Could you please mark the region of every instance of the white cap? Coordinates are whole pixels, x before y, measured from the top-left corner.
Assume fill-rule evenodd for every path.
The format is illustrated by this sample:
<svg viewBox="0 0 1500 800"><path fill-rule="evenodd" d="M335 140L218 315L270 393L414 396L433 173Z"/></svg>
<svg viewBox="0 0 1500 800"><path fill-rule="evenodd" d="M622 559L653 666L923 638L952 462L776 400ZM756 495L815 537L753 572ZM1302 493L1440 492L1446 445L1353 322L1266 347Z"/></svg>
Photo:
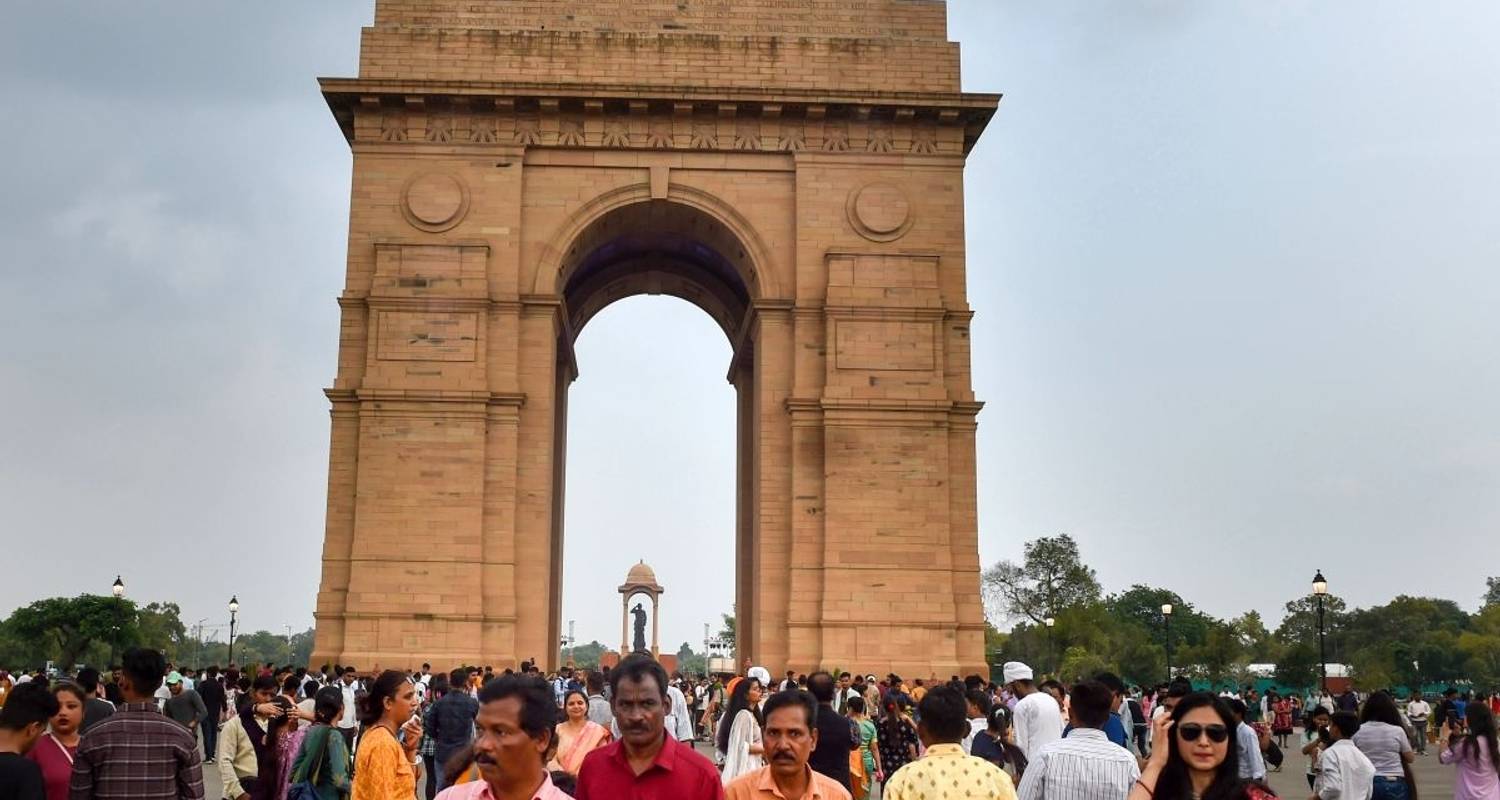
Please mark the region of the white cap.
<svg viewBox="0 0 1500 800"><path fill-rule="evenodd" d="M1027 665L1021 662L1015 661L1004 663L1003 670L1003 675L1005 683L1009 683L1020 680L1029 680L1033 679L1033 670Z"/></svg>
<svg viewBox="0 0 1500 800"><path fill-rule="evenodd" d="M759 666L753 666L747 672L747 677L757 679L764 686L769 686L771 678L769 671L765 667Z"/></svg>

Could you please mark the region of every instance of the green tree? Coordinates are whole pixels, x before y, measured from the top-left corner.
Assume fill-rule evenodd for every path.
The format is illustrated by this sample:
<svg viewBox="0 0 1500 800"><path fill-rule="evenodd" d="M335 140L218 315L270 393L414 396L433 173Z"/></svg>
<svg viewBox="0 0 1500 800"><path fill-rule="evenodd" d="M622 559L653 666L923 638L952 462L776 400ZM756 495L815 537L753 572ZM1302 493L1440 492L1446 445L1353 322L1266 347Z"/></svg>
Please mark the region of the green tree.
<svg viewBox="0 0 1500 800"><path fill-rule="evenodd" d="M1162 606L1169 603L1173 606L1170 627L1174 652L1189 646L1200 645L1205 639L1210 619L1176 593L1169 590L1137 584L1126 591L1106 597L1105 604L1112 618L1119 624L1133 624L1150 633L1151 637L1166 648L1166 627L1161 610Z"/></svg>
<svg viewBox="0 0 1500 800"><path fill-rule="evenodd" d="M1487 608L1498 605L1500 605L1500 577L1490 577L1486 579L1486 591L1482 598L1482 607Z"/></svg>
<svg viewBox="0 0 1500 800"><path fill-rule="evenodd" d="M1092 677L1100 672L1110 670L1111 666L1105 659L1081 646L1068 647L1064 654L1058 672L1065 683L1069 684Z"/></svg>
<svg viewBox="0 0 1500 800"><path fill-rule="evenodd" d="M722 614L723 625L717 635L720 639L724 641L727 648L731 650L735 647L736 639L736 619L734 615L730 614Z"/></svg>
<svg viewBox="0 0 1500 800"><path fill-rule="evenodd" d="M598 669L601 657L608 648L597 641L592 641L587 644L571 647L566 650L566 655L571 658L576 667L592 670Z"/></svg>
<svg viewBox="0 0 1500 800"><path fill-rule="evenodd" d="M1489 604L1473 617L1470 629L1459 635L1457 646L1465 661L1464 671L1476 685L1491 687L1500 686L1500 604Z"/></svg>
<svg viewBox="0 0 1500 800"><path fill-rule="evenodd" d="M80 656L96 641L119 649L139 641L136 604L127 599L84 594L74 598L51 598L37 601L13 612L7 624L13 635L48 645L47 651L62 667L69 668L78 662Z"/></svg>
<svg viewBox="0 0 1500 800"><path fill-rule="evenodd" d="M186 654L185 647L188 640L186 629L180 618L180 609L176 603L151 602L138 610L139 641L143 646L160 650L169 661L176 662Z"/></svg>
<svg viewBox="0 0 1500 800"><path fill-rule="evenodd" d="M1290 646L1299 642L1310 643L1314 648L1318 647L1318 623L1317 604L1314 596L1310 595L1287 602L1285 608L1285 616L1275 632L1275 637L1282 646ZM1327 654L1330 663L1343 663L1344 627L1347 615L1345 601L1332 594L1323 597Z"/></svg>
<svg viewBox="0 0 1500 800"><path fill-rule="evenodd" d="M1052 537L1042 537L1024 544L1022 564L1003 559L982 574L982 585L986 603L991 614L1002 619L1026 619L1039 624L1049 616L1056 617L1066 608L1097 603L1101 590L1094 570L1083 564L1077 544L1067 533Z"/></svg>
<svg viewBox="0 0 1500 800"><path fill-rule="evenodd" d="M695 675L700 676L706 674L707 670L706 656L694 652L689 643L684 642L677 652L677 669L685 675Z"/></svg>
<svg viewBox="0 0 1500 800"><path fill-rule="evenodd" d="M1275 680L1280 684L1288 687L1305 688L1315 686L1319 683L1321 675L1317 649L1314 645L1304 642L1298 642L1284 648L1281 656L1276 662Z"/></svg>
<svg viewBox="0 0 1500 800"><path fill-rule="evenodd" d="M1233 682L1238 684L1245 662L1242 640L1233 625L1216 621L1210 627L1203 644L1189 649L1183 653L1183 663L1195 665L1202 671L1202 676L1217 685Z"/></svg>
<svg viewBox="0 0 1500 800"><path fill-rule="evenodd" d="M1250 610L1229 622L1240 640L1244 656L1249 662L1264 663L1275 663L1281 654L1282 647L1266 627L1258 611Z"/></svg>

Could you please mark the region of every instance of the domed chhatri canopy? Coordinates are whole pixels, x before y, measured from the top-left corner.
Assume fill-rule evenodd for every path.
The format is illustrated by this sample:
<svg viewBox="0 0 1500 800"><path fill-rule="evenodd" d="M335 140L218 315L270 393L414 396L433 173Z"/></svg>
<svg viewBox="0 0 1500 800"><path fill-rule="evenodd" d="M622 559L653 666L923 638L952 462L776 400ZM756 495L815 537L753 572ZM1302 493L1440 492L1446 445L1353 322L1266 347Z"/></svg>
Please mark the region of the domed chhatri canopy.
<svg viewBox="0 0 1500 800"><path fill-rule="evenodd" d="M653 569L641 560L629 570L625 582L618 588L621 593L640 591L657 594L664 593L664 588L657 583L655 574Z"/></svg>
<svg viewBox="0 0 1500 800"><path fill-rule="evenodd" d="M641 560L629 570L625 583L617 588L622 597L622 640L620 652L622 656L632 652L644 650L644 615L642 611L637 624L637 641L633 644L629 638L630 619L633 613L629 605L630 598L639 594L647 594L651 599L652 604L650 616L652 629L650 651L653 657L659 657L658 624L659 600L665 589L657 582L654 570Z"/></svg>

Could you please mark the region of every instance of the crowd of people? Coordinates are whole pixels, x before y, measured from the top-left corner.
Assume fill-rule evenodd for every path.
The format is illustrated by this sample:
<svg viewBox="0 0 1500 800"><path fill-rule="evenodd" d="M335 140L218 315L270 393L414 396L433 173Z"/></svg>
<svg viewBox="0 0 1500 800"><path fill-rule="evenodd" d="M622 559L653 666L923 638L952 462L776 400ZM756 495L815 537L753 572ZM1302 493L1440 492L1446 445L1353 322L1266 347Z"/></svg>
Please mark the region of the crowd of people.
<svg viewBox="0 0 1500 800"><path fill-rule="evenodd" d="M514 669L387 670L365 675L353 666L176 669L156 650L134 648L106 676L87 668L67 677L0 674L0 800L217 797L232 800L540 800L639 798L669 800L911 800L1272 800L1266 772L1279 770L1294 745L1305 758L1309 800L1418 800L1412 764L1434 744L1441 762L1456 767L1455 800L1500 800L1500 759L1495 724L1500 698L1445 693L1435 706L1418 694L1399 701L1388 692L1300 695L1253 691L1196 692L1185 679L1142 690L1107 672L1068 685L1037 679L1025 663L1008 662L998 683L974 675L940 682L821 671L774 680L766 668L689 680L642 654L628 656L612 669L543 673L531 662ZM209 762L218 780L205 787L203 766Z"/></svg>

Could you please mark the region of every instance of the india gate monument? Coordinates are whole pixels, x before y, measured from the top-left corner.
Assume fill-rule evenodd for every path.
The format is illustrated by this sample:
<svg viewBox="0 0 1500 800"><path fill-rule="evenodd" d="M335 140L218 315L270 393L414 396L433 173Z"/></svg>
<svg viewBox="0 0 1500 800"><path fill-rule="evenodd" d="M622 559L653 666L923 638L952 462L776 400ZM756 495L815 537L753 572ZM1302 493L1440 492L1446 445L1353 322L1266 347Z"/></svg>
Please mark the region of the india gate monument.
<svg viewBox="0 0 1500 800"><path fill-rule="evenodd" d="M327 391L332 417L327 519L313 661L388 667L515 664L530 657L555 667L561 626L565 432L576 337L595 315L618 298L659 293L691 301L714 319L734 351L725 375L737 391L735 548L717 569L736 585L737 657L779 671L838 667L916 676L976 673L984 664L975 474L976 399L972 391L963 212L964 161L997 107L998 95L961 93L958 44L948 41L945 3L934 0L377 0L373 25L362 30L358 77L322 79L322 92L353 153L350 226L336 379ZM660 543L641 541L610 554L628 565ZM617 602L607 585L598 602Z"/></svg>

